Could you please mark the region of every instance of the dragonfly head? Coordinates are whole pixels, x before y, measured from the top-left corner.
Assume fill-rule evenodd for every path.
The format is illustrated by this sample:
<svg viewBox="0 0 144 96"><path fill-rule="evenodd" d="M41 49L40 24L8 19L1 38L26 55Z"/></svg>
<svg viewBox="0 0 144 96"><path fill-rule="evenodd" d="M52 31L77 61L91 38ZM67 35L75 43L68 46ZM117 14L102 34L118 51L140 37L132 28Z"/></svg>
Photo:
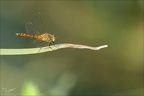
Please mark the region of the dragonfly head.
<svg viewBox="0 0 144 96"><path fill-rule="evenodd" d="M51 41L55 42L53 41L55 41L55 36L53 35L50 36Z"/></svg>

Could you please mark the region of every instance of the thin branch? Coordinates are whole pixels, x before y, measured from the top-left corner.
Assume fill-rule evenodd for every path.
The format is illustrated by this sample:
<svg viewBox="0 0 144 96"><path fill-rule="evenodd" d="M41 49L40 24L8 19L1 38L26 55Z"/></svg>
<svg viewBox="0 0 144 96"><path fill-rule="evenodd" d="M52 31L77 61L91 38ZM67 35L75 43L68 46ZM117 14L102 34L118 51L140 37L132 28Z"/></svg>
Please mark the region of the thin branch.
<svg viewBox="0 0 144 96"><path fill-rule="evenodd" d="M0 49L0 55L21 55L36 54L45 52L52 51L64 48L72 48L85 49L96 50L100 50L100 49L108 47L108 45L106 45L95 47L88 46L84 45L74 44L57 44L49 46L38 48L32 48L18 49Z"/></svg>

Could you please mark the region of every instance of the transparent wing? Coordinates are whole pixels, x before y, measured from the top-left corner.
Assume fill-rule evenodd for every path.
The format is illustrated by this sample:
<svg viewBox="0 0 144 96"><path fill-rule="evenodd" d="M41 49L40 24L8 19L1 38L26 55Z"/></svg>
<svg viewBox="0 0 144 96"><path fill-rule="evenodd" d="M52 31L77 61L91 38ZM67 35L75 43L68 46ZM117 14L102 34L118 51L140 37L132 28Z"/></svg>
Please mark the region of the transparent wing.
<svg viewBox="0 0 144 96"><path fill-rule="evenodd" d="M49 45L49 42L47 42L39 40L37 40L37 39L32 42L38 47L44 47Z"/></svg>
<svg viewBox="0 0 144 96"><path fill-rule="evenodd" d="M39 12L35 14L34 17L33 21L38 30L42 33L45 33L46 31L45 26L43 25L45 25L42 18L43 18L41 12Z"/></svg>
<svg viewBox="0 0 144 96"><path fill-rule="evenodd" d="M35 25L37 29L41 34L46 33L46 28L45 30L46 26L43 25L45 25L43 20L44 18L42 14L40 13L42 12L39 12L35 14L34 15L32 19L33 25Z"/></svg>
<svg viewBox="0 0 144 96"><path fill-rule="evenodd" d="M40 32L35 28L37 27L33 25L32 22L29 22L25 24L26 31L27 33L40 35Z"/></svg>

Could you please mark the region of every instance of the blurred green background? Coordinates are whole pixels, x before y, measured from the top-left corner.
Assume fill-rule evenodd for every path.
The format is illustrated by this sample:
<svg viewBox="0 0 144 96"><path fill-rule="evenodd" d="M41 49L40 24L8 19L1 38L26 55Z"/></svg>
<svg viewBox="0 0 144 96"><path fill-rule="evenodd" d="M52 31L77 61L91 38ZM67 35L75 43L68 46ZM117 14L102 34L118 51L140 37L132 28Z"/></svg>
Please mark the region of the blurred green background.
<svg viewBox="0 0 144 96"><path fill-rule="evenodd" d="M1 31L0 38L1 48L26 48L35 47L33 43L33 39L28 38L24 37L19 37L15 36L15 32L25 32L25 23L31 20L35 20L38 24L40 19L35 16L36 13L41 12L41 19L44 25L46 31L56 36L56 43L72 43L88 45L93 46L98 46L107 44L110 47L97 51L86 50L72 49L63 49L51 52L33 55L13 56L1 56L0 59L1 67L0 71L1 93L4 96L9 94L21 96L20 95L26 96L31 95L38 96L42 95L49 96L91 96L115 96L119 95L126 96L142 96L143 92L143 26L144 28L143 21L143 0L112 0L104 1L106 0L98 1L59 1L61 0L53 1L29 1L25 0L17 1L11 1L1 0L1 21L0 19L1 27ZM6 90L5 92L4 87Z"/></svg>

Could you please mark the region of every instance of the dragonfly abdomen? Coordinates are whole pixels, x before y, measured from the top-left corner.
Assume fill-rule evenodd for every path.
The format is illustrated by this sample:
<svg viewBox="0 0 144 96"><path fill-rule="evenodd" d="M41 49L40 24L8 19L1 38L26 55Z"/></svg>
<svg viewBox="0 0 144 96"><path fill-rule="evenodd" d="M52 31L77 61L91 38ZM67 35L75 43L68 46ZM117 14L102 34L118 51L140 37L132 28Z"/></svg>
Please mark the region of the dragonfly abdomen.
<svg viewBox="0 0 144 96"><path fill-rule="evenodd" d="M39 39L43 38L41 36L37 35L30 34L24 33L16 33L17 36L24 36L34 38Z"/></svg>

